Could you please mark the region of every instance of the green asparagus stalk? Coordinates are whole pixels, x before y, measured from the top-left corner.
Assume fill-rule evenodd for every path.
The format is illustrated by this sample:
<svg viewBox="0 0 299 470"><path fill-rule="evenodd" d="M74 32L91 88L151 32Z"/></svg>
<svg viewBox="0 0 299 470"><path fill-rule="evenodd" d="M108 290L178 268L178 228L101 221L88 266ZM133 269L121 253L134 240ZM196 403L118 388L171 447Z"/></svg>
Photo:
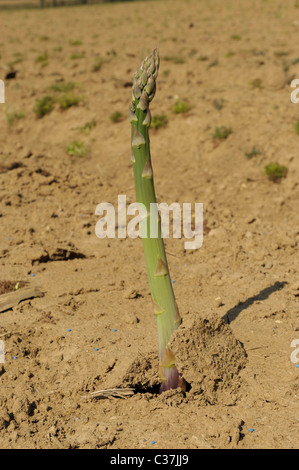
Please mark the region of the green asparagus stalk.
<svg viewBox="0 0 299 470"><path fill-rule="evenodd" d="M167 390L179 387L184 388L184 382L177 371L174 355L168 346L171 335L180 324L181 320L176 303L170 277L163 239L161 235L161 221L158 215L157 220L157 237L150 237L151 230L150 226L152 218L150 214L151 204L156 204L156 199L151 161L149 134L149 127L151 123L151 116L149 105L155 94L159 63L158 49L155 49L141 64L134 76L132 93L133 97L129 109L129 119L131 123L131 139L132 155L131 159L133 164L136 195L137 203L141 203L146 209L147 216L143 222L146 226L146 236L142 235L142 239L148 276L158 332L159 352L159 370L161 381L160 393ZM141 234L144 233L144 225L141 229Z"/></svg>

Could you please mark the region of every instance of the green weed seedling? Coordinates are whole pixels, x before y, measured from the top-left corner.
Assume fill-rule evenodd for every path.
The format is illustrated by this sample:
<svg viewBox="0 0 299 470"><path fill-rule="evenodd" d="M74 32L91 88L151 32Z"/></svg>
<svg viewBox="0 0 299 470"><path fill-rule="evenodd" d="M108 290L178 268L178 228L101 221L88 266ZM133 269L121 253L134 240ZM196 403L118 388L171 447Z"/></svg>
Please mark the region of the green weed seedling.
<svg viewBox="0 0 299 470"><path fill-rule="evenodd" d="M185 63L185 59L181 56L177 55L173 56L166 56L164 59L164 60L169 61L175 64L183 64Z"/></svg>
<svg viewBox="0 0 299 470"><path fill-rule="evenodd" d="M95 62L92 68L93 73L94 72L98 72L97 71L101 70L101 69L103 65L106 61L103 57L98 57Z"/></svg>
<svg viewBox="0 0 299 470"><path fill-rule="evenodd" d="M200 54L198 58L196 59L199 61L206 61L208 60L208 56L203 54Z"/></svg>
<svg viewBox="0 0 299 470"><path fill-rule="evenodd" d="M71 46L78 46L82 45L82 41L80 40L70 40L69 43Z"/></svg>
<svg viewBox="0 0 299 470"><path fill-rule="evenodd" d="M11 110L13 109L8 109L5 105L4 109L5 117L7 122L10 126L14 124L17 121L25 117L25 113L23 112L18 112Z"/></svg>
<svg viewBox="0 0 299 470"><path fill-rule="evenodd" d="M286 167L282 165L275 163L271 163L265 166L265 172L269 179L274 182L280 182L282 178L286 177L288 171Z"/></svg>
<svg viewBox="0 0 299 470"><path fill-rule="evenodd" d="M166 126L168 122L168 118L166 115L162 114L157 114L159 115L155 115L152 117L151 126L154 129L158 129L162 127L166 127Z"/></svg>
<svg viewBox="0 0 299 470"><path fill-rule="evenodd" d="M80 103L82 99L80 97L76 96L72 93L67 93L57 98L56 100L58 103L61 110L64 110L69 108L73 106L78 106Z"/></svg>
<svg viewBox="0 0 299 470"><path fill-rule="evenodd" d="M231 50L229 50L225 55L226 58L230 58L234 56L235 54L235 52Z"/></svg>
<svg viewBox="0 0 299 470"><path fill-rule="evenodd" d="M118 111L113 112L110 116L110 120L114 123L117 123L122 121L124 118L123 114L120 112Z"/></svg>
<svg viewBox="0 0 299 470"><path fill-rule="evenodd" d="M257 149L254 147L249 152L245 152L245 156L249 159L250 159L256 156L261 154L261 152Z"/></svg>
<svg viewBox="0 0 299 470"><path fill-rule="evenodd" d="M75 141L71 142L73 143L67 145L66 148L66 153L71 156L80 157L85 157L89 151L89 147L85 144L81 142Z"/></svg>
<svg viewBox="0 0 299 470"><path fill-rule="evenodd" d="M36 105L35 103L34 111L39 119L40 118L41 118L52 111L54 103L54 101L52 97L47 95L43 97L36 100Z"/></svg>
<svg viewBox="0 0 299 470"><path fill-rule="evenodd" d="M220 110L223 108L225 100L222 98L218 98L220 99L214 99L212 103L215 109Z"/></svg>
<svg viewBox="0 0 299 470"><path fill-rule="evenodd" d="M249 82L250 87L253 89L260 89L264 88L262 86L262 80L258 78L254 79Z"/></svg>
<svg viewBox="0 0 299 470"><path fill-rule="evenodd" d="M178 99L174 105L173 110L173 112L177 114L186 113L190 110L190 106L184 100Z"/></svg>
<svg viewBox="0 0 299 470"><path fill-rule="evenodd" d="M85 53L81 52L83 53L79 52L74 52L76 53L72 53L70 57L71 60L77 60L81 59L85 57Z"/></svg>
<svg viewBox="0 0 299 470"><path fill-rule="evenodd" d="M91 132L91 130L95 128L96 126L96 120L93 118L92 120L84 124L83 126L79 127L79 130L83 133L87 135Z"/></svg>
<svg viewBox="0 0 299 470"><path fill-rule="evenodd" d="M216 127L215 131L213 135L214 139L220 140L224 140L232 133L232 129L225 126L219 126L221 127Z"/></svg>
<svg viewBox="0 0 299 470"><path fill-rule="evenodd" d="M49 64L48 63L49 57L47 52L44 52L44 53L38 56L35 61L37 62L35 63L39 63L42 67L44 67Z"/></svg>
<svg viewBox="0 0 299 470"><path fill-rule="evenodd" d="M294 124L296 134L299 135L299 121L295 121L297 122Z"/></svg>
<svg viewBox="0 0 299 470"><path fill-rule="evenodd" d="M74 82L64 82L64 81L50 86L49 89L51 91L62 93L68 93L74 90L75 86L76 86Z"/></svg>

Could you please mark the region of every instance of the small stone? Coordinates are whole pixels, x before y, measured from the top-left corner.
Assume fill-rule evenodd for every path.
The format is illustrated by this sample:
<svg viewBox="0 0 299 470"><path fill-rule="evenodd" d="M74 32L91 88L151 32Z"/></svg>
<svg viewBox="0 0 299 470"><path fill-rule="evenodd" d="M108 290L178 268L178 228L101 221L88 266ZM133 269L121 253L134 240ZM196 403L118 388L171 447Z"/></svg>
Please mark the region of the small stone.
<svg viewBox="0 0 299 470"><path fill-rule="evenodd" d="M124 319L126 323L131 324L137 324L139 320L138 319L135 313L131 312L126 312L124 316Z"/></svg>
<svg viewBox="0 0 299 470"><path fill-rule="evenodd" d="M126 291L125 291L123 295L124 298L127 299L135 299L141 296L137 291L136 289L130 289Z"/></svg>
<svg viewBox="0 0 299 470"><path fill-rule="evenodd" d="M293 283L290 285L290 290L294 292L299 291L299 281L297 281Z"/></svg>
<svg viewBox="0 0 299 470"><path fill-rule="evenodd" d="M268 260L265 264L265 268L267 269L271 269L273 267L273 263L272 260Z"/></svg>
<svg viewBox="0 0 299 470"><path fill-rule="evenodd" d="M216 297L218 298L215 298L214 302L214 306L217 308L223 305L223 303L221 297Z"/></svg>

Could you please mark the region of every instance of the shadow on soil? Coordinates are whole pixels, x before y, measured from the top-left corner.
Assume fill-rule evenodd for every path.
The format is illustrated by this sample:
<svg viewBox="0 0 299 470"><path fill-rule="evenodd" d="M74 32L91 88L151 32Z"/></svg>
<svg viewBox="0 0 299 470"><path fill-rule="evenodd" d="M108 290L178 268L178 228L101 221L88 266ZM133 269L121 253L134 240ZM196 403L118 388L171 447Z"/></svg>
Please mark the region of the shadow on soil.
<svg viewBox="0 0 299 470"><path fill-rule="evenodd" d="M244 302L240 302L234 307L227 311L225 315L222 317L225 323L229 324L236 319L239 314L244 310L251 306L255 301L261 301L266 299L273 293L277 291L282 289L288 282L281 282L277 281L272 285L260 291L259 294L249 298Z"/></svg>

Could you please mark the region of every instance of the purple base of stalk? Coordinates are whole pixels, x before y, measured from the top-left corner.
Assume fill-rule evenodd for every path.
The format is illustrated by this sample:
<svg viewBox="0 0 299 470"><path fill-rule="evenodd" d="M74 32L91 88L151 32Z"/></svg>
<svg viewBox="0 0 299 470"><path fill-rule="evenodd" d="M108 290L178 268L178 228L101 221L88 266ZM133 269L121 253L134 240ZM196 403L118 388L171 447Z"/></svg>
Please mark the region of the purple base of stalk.
<svg viewBox="0 0 299 470"><path fill-rule="evenodd" d="M167 379L167 380L162 383L160 387L159 394L163 393L163 392L171 389L175 389L182 386L182 380L176 367L174 367L167 369L163 369L165 375Z"/></svg>

